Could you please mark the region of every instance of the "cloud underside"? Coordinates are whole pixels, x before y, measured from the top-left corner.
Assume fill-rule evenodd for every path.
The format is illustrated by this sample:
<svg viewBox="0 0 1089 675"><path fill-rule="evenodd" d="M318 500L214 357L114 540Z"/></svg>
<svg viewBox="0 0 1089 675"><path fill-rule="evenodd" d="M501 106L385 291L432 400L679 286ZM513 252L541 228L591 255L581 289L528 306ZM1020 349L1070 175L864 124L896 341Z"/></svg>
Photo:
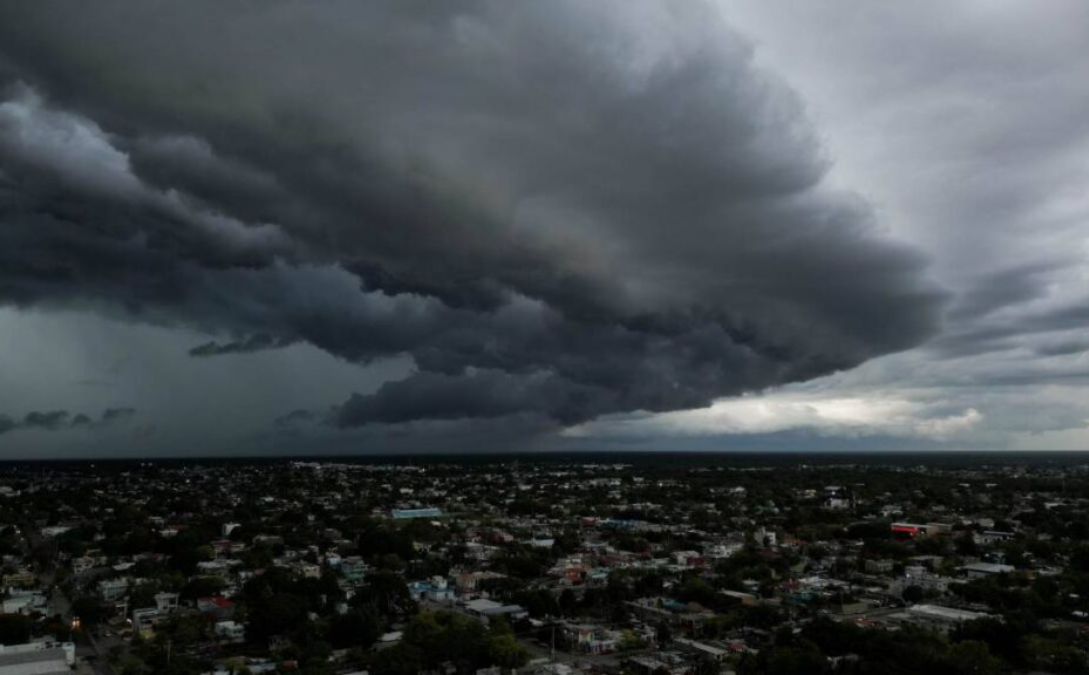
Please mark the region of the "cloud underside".
<svg viewBox="0 0 1089 675"><path fill-rule="evenodd" d="M15 418L0 413L0 435L11 432L27 430L48 431L79 430L89 431L108 428L132 418L136 414L136 410L131 408L108 408L96 419L85 413L72 413L66 410L34 411L28 412L21 418Z"/></svg>
<svg viewBox="0 0 1089 675"><path fill-rule="evenodd" d="M567 426L627 411L672 411L708 406L715 398L806 380L915 346L934 333L942 299L925 278L923 257L882 235L867 204L824 183L828 163L793 92L752 63L751 48L702 4L617 3L367 3L237 5L197 2L155 7L108 1L85 5L49 2L0 3L0 304L85 309L131 320L190 327L230 337L193 348L193 356L236 354L306 342L352 362L408 354L417 372L345 401L326 418L343 427L431 420L530 416Z"/></svg>

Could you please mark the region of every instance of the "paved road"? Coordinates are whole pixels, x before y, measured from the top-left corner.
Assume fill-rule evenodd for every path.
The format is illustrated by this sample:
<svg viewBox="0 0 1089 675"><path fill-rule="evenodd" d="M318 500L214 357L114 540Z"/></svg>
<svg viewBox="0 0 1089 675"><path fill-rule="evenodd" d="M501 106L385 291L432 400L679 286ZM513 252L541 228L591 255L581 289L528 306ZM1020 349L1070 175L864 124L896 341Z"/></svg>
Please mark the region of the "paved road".
<svg viewBox="0 0 1089 675"><path fill-rule="evenodd" d="M116 675L106 658L106 650L99 651L99 646L86 630L82 635L88 640L76 640L77 673L84 675ZM50 595L51 613L58 615L66 622L70 622L72 618L71 603L69 599L59 586L54 585L55 577L55 570L38 570L39 582L46 588L53 588ZM28 528L23 532L28 551L41 543L43 539L39 531ZM90 656L96 657L88 662Z"/></svg>

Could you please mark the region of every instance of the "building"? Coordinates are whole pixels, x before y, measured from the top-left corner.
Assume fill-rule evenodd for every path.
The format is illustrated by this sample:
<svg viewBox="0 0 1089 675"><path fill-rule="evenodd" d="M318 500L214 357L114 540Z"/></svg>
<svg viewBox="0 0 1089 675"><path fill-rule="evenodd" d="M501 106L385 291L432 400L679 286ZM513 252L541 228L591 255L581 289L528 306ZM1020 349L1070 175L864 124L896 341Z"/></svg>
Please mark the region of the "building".
<svg viewBox="0 0 1089 675"><path fill-rule="evenodd" d="M98 589L104 600L108 602L116 601L121 598L128 592L131 582L129 578L125 577L103 580L98 583Z"/></svg>
<svg viewBox="0 0 1089 675"><path fill-rule="evenodd" d="M941 593L945 593L948 589L951 579L934 573L920 565L905 567L903 582L901 585L905 587L912 586L916 586L924 590L935 591Z"/></svg>
<svg viewBox="0 0 1089 675"><path fill-rule="evenodd" d="M233 621L220 621L214 624L214 634L221 639L233 642L239 642L244 640L245 634L245 629L244 625Z"/></svg>
<svg viewBox="0 0 1089 675"><path fill-rule="evenodd" d="M443 515L441 509L432 507L430 508L406 509L393 509L391 512L391 517L396 520L414 519L421 518L441 518Z"/></svg>
<svg viewBox="0 0 1089 675"><path fill-rule="evenodd" d="M973 540L977 545L986 546L990 546L1012 540L1016 535L1011 532L988 530L986 531L973 533Z"/></svg>
<svg viewBox="0 0 1089 675"><path fill-rule="evenodd" d="M233 615L234 609L234 603L222 596L200 597L196 602L197 609L200 613L213 615L219 619L226 619Z"/></svg>
<svg viewBox="0 0 1089 675"><path fill-rule="evenodd" d="M971 579L980 578L998 574L1013 573L1016 568L1010 565L981 562L977 562L964 565L957 569L963 575Z"/></svg>
<svg viewBox="0 0 1089 675"><path fill-rule="evenodd" d="M343 578L352 583L359 583L364 580L368 572L368 567L361 557L357 556L350 556L340 560L339 569Z"/></svg>
<svg viewBox="0 0 1089 675"><path fill-rule="evenodd" d="M168 613L177 609L178 605L179 595L175 593L160 592L153 597L156 604L156 608L161 612Z"/></svg>
<svg viewBox="0 0 1089 675"><path fill-rule="evenodd" d="M596 624L564 622L561 626L565 639L573 646L574 650L582 653L598 655L613 653L619 649L622 635L617 631L609 630Z"/></svg>
<svg viewBox="0 0 1089 675"><path fill-rule="evenodd" d="M898 614L893 617L901 622L927 626L947 631L967 622L987 618L994 618L989 614L934 605L920 604L908 608L905 612Z"/></svg>
<svg viewBox="0 0 1089 675"><path fill-rule="evenodd" d="M419 601L446 602L454 601L454 589L450 586L445 578L440 576L433 576L429 582L421 581L413 582L409 584L409 591L413 598Z"/></svg>
<svg viewBox="0 0 1089 675"><path fill-rule="evenodd" d="M0 645L0 675L53 675L70 674L76 663L74 643L69 642L34 642L16 645Z"/></svg>
<svg viewBox="0 0 1089 675"><path fill-rule="evenodd" d="M168 619L169 614L154 607L134 609L131 616L132 626L134 633L146 639L154 635L154 627L160 623Z"/></svg>
<svg viewBox="0 0 1089 675"><path fill-rule="evenodd" d="M923 524L900 522L896 522L891 525L891 531L894 537L900 539L913 539L921 537L948 534L952 532L952 527L948 524L935 522Z"/></svg>
<svg viewBox="0 0 1089 675"><path fill-rule="evenodd" d="M528 611L519 605L503 605L497 602L486 599L476 599L465 604L466 611L471 614L485 620L495 617L504 617L512 621L528 617Z"/></svg>
<svg viewBox="0 0 1089 675"><path fill-rule="evenodd" d="M677 638L673 641L681 650L693 653L717 663L723 662L731 654L728 650L700 641L683 638Z"/></svg>

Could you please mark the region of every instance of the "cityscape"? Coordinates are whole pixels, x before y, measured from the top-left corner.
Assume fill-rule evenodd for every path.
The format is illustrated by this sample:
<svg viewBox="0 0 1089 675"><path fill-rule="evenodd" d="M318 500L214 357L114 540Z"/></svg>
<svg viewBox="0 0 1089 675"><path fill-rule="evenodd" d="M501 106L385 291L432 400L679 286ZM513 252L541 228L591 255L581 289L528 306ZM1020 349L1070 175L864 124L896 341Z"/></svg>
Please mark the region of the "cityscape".
<svg viewBox="0 0 1089 675"><path fill-rule="evenodd" d="M921 465L917 456L870 464L842 458L734 458L681 455L678 461L619 457L487 460L467 463L440 460L108 463L9 466L0 473L0 549L3 555L0 673L18 663L103 675L284 673L342 674L475 673L698 675L717 673L1084 673L1089 655L1089 461L1064 456L995 462L960 455Z"/></svg>

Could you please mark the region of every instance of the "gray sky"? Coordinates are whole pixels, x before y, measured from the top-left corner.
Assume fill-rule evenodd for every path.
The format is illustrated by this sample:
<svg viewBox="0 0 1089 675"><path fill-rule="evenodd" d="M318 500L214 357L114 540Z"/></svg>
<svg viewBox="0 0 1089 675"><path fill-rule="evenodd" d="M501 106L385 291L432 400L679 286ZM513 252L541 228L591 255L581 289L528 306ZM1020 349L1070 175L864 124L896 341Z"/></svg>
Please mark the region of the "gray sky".
<svg viewBox="0 0 1089 675"><path fill-rule="evenodd" d="M1081 2L828 3L710 2L466 2L74 3L0 1L0 341L0 454L19 456L509 450L563 448L1088 448L1089 444L1089 274L1089 78L1089 9Z"/></svg>

